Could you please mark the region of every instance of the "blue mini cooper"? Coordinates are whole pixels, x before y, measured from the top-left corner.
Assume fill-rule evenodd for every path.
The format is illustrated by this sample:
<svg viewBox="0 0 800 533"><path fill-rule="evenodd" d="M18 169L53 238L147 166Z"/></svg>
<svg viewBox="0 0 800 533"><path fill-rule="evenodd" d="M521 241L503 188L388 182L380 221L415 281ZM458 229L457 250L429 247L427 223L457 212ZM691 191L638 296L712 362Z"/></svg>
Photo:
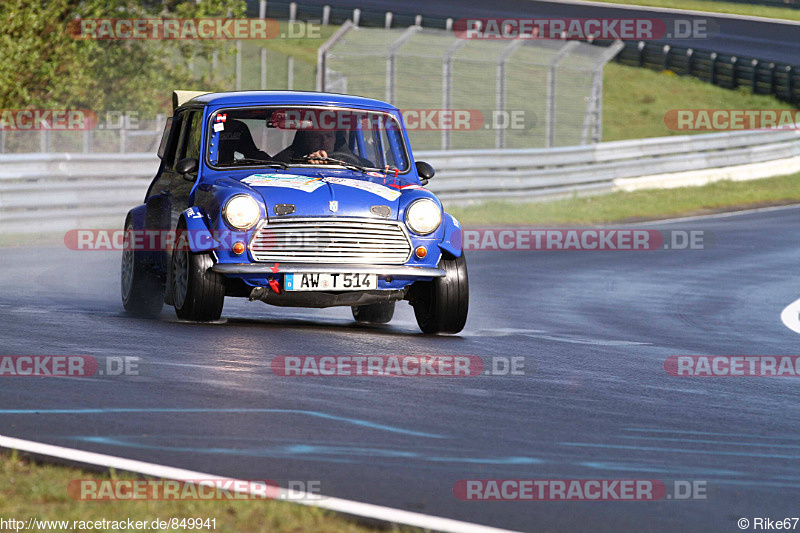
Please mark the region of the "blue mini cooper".
<svg viewBox="0 0 800 533"><path fill-rule="evenodd" d="M384 102L353 96L312 92L268 91L209 93L174 91L174 114L168 121L159 149L160 167L147 192L144 203L128 212L125 222L126 245L122 257L121 291L125 310L141 316L157 316L165 302L174 307L179 318L194 321L214 321L220 319L225 296L243 297L280 306L313 307L350 306L356 322L389 323L397 301L406 300L413 306L418 325L424 333L457 333L464 328L468 310L468 278L459 221L444 211L438 198L424 187L435 172L428 163L414 161L399 110ZM140 233L175 236L170 246L135 246L130 243L148 241Z"/></svg>

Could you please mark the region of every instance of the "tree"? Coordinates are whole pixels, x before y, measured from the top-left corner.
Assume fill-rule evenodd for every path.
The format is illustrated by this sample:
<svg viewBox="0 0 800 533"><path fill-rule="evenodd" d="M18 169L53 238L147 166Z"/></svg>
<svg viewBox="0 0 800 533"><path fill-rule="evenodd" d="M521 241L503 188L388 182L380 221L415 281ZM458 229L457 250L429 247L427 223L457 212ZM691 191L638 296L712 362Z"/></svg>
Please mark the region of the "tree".
<svg viewBox="0 0 800 533"><path fill-rule="evenodd" d="M170 111L171 89L221 90L230 87L230 80L205 74L193 76L188 68L189 59L195 55L209 57L215 49L224 57L231 52L232 43L225 41L149 40L97 40L76 38L69 31L76 18L86 19L242 17L245 11L244 0L224 0L174 1L137 3L130 0L45 0L37 3L26 0L1 0L0 5L0 20L4 21L0 37L0 109L34 108L49 109L134 110L144 115Z"/></svg>

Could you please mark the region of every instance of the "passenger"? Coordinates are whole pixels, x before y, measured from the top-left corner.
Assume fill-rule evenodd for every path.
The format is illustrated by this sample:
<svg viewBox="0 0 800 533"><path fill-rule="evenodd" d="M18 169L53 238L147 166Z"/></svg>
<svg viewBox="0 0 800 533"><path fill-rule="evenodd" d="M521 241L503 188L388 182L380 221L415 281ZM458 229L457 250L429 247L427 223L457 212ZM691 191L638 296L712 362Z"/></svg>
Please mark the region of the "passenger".
<svg viewBox="0 0 800 533"><path fill-rule="evenodd" d="M220 134L219 141L218 160L218 164L229 164L233 162L237 159L243 159L270 160L270 155L259 149L256 145L252 137L250 130L244 122L237 120L231 120L226 123L225 128ZM241 157L236 157L237 152Z"/></svg>

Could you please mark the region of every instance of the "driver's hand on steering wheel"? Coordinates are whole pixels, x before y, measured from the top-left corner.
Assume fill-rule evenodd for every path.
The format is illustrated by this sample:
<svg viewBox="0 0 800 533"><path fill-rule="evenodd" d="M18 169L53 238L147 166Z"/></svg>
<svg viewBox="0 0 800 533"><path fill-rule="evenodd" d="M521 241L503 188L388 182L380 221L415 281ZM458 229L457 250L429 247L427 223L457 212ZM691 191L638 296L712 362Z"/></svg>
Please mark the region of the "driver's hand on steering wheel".
<svg viewBox="0 0 800 533"><path fill-rule="evenodd" d="M325 150L317 150L307 156L310 163L313 164L323 164L326 162L323 160L329 156Z"/></svg>

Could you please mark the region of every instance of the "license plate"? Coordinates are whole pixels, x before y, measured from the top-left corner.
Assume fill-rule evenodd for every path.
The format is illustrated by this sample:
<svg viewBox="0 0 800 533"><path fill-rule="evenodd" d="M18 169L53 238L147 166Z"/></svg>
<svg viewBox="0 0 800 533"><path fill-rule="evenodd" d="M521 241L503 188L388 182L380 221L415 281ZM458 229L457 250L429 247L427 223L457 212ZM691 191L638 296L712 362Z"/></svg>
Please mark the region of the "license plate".
<svg viewBox="0 0 800 533"><path fill-rule="evenodd" d="M355 273L289 273L284 275L284 289L287 291L337 291L360 290L373 290L377 289L377 274Z"/></svg>

